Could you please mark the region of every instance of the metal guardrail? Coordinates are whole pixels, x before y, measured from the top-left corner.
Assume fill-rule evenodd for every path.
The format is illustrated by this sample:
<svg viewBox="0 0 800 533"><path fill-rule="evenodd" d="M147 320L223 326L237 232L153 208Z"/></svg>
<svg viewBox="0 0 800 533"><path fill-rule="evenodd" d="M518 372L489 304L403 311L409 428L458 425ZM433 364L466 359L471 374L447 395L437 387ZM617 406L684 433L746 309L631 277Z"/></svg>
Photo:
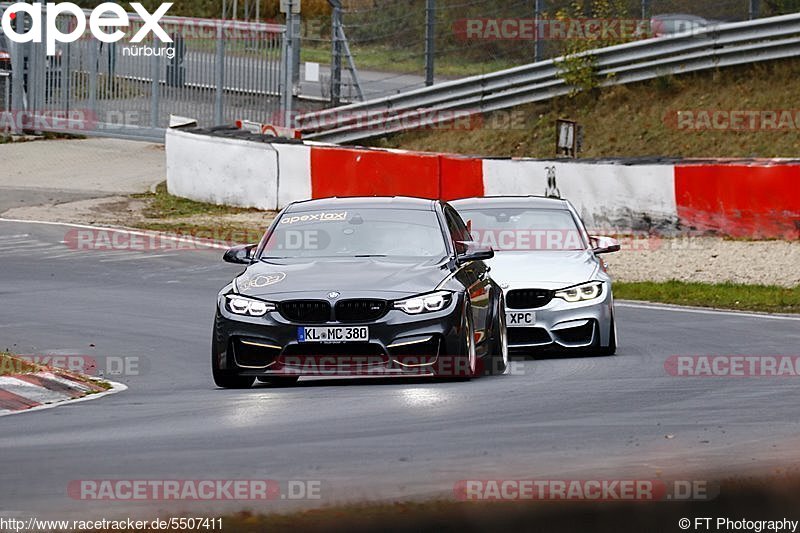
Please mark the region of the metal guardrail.
<svg viewBox="0 0 800 533"><path fill-rule="evenodd" d="M382 98L297 116L297 125L306 139L340 143L346 143L411 129L418 126L421 120L432 125L452 120L454 111L464 115L495 111L568 94L572 88L559 77L558 63L565 59L561 57L492 73L465 78ZM580 55L594 55L601 87L637 82L667 75L800 56L800 13L788 15L720 25L678 35L652 38L585 52Z"/></svg>

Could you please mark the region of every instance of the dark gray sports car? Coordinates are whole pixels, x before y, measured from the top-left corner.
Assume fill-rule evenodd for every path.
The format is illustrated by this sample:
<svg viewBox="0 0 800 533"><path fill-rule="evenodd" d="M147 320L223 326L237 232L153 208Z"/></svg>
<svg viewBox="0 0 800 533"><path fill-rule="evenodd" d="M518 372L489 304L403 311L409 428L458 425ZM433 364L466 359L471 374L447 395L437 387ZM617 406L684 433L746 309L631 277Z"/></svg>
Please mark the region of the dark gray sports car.
<svg viewBox="0 0 800 533"><path fill-rule="evenodd" d="M504 373L508 367L503 292L489 276L484 260L493 257L493 250L476 248L461 217L449 204L438 201L399 197L322 199L295 203L282 210L259 244L233 248L225 254L225 261L247 265L246 269L218 293L212 352L212 372L216 385L227 388L250 387L256 379L277 384L294 382L301 376L424 376L467 379L483 373Z"/></svg>

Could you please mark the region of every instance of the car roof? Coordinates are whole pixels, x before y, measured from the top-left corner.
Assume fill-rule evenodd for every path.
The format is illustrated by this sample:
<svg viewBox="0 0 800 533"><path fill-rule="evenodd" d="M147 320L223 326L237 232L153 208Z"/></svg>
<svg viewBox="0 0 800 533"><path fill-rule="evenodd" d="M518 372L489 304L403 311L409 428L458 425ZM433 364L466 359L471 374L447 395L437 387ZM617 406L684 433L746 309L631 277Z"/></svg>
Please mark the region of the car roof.
<svg viewBox="0 0 800 533"><path fill-rule="evenodd" d="M382 196L361 197L333 197L300 201L293 203L287 207L287 212L296 212L325 209L385 208L412 210L434 211L438 200L401 196L386 197Z"/></svg>
<svg viewBox="0 0 800 533"><path fill-rule="evenodd" d="M504 208L502 207L513 208L552 209L569 209L566 200L560 198L539 196L488 196L486 197L477 197L454 200L449 202L454 208L459 209L480 208L487 207Z"/></svg>

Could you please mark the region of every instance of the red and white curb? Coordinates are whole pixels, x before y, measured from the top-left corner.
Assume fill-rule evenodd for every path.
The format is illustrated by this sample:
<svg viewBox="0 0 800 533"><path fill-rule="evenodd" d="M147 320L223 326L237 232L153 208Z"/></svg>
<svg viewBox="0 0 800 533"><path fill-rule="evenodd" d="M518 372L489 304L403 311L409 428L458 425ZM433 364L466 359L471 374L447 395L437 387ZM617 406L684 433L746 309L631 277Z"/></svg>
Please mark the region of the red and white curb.
<svg viewBox="0 0 800 533"><path fill-rule="evenodd" d="M127 389L124 384L111 382L112 388L108 390L94 383L81 381L66 375L58 375L52 372L42 371L29 374L19 374L8 376L0 376L0 416L50 408L65 402L85 401L95 399Z"/></svg>

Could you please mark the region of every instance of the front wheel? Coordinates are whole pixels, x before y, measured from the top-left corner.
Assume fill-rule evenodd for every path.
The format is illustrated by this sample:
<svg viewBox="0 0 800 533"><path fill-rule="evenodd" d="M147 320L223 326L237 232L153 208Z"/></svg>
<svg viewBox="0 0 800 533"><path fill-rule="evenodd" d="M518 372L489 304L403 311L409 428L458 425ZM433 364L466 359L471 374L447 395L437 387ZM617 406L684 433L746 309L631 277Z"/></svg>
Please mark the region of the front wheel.
<svg viewBox="0 0 800 533"><path fill-rule="evenodd" d="M216 354L212 354L212 372L214 383L219 387L229 389L245 389L249 388L253 385L255 378L251 376L242 376L235 372L229 369L222 369L218 368L217 359Z"/></svg>
<svg viewBox="0 0 800 533"><path fill-rule="evenodd" d="M460 330L461 338L459 344L458 353L452 354L448 354L444 357L439 357L438 364L434 372L436 377L445 379L464 380L469 380L477 375L477 368L478 364L477 357L474 326L471 307L468 302L464 307Z"/></svg>
<svg viewBox="0 0 800 533"><path fill-rule="evenodd" d="M484 373L487 375L502 375L507 373L509 368L508 357L507 330L505 320L505 306L503 297L501 296L498 310L493 327L493 336L490 342L490 347L489 352L484 359ZM488 362L488 368L485 367Z"/></svg>
<svg viewBox="0 0 800 533"><path fill-rule="evenodd" d="M612 314L610 329L609 343L606 347L601 346L597 351L599 355L604 356L610 356L615 355L617 347L617 339L615 321Z"/></svg>

